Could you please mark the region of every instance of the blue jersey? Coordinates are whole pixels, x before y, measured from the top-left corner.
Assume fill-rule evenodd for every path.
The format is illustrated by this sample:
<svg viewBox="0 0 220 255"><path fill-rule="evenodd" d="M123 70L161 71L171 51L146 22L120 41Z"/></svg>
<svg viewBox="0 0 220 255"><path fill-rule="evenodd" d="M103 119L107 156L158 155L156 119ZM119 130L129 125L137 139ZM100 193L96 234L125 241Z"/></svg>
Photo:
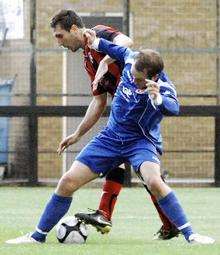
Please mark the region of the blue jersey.
<svg viewBox="0 0 220 255"><path fill-rule="evenodd" d="M134 81L131 71L131 66L134 61L134 56L139 53L124 47L116 45L101 38L98 46L98 50L121 62L124 66L121 79L112 102L110 116L106 127L119 136L122 140L126 141L136 139L139 137L146 137L156 148L159 153L162 154L162 139L160 129L160 123L164 115L172 116L173 115L178 115L179 111L179 102L178 102L175 88L172 83L164 72L160 72L158 82L160 89L160 93L162 97L162 104L157 106L153 104L151 99L146 91L144 92L138 89Z"/></svg>

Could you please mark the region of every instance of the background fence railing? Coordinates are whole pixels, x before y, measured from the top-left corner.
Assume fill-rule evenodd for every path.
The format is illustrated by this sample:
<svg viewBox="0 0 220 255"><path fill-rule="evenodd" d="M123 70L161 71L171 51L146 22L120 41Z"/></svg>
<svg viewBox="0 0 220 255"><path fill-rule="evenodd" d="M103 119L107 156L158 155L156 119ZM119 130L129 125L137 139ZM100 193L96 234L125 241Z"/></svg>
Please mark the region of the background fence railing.
<svg viewBox="0 0 220 255"><path fill-rule="evenodd" d="M19 157L16 159L22 161L22 155L25 155L25 161L23 167L21 161L21 166L17 168L16 172L13 172L13 167L5 172L3 183L16 180L22 182L34 185L38 184L46 180L49 182L56 181L62 173L62 171L57 173L57 169L53 175L52 163L48 165L52 174L42 177L39 160L40 156L46 156L51 163L54 158L59 156L56 153L56 147L51 149L50 145L47 149L41 149L43 141L47 139L53 139L55 132L53 129L53 122L54 118L67 117L71 117L77 120L77 118L85 116L84 115L88 106L0 106L0 116L3 117L16 118L18 122L19 118L25 118L28 124L28 128L26 131L28 139L19 145L20 150ZM191 121L191 125L187 127L189 130L193 130L193 126L198 122L199 118L207 119L213 119L214 125L212 132L206 133L206 129L202 132L204 140L209 140L211 135L213 138L212 146L206 147L200 150L196 150L189 145L187 149L181 149L165 148L165 155L172 154L165 161L169 160L175 162L179 157L182 158L182 163L187 165L185 158L187 154L200 153L204 157L208 154L212 154L212 166L208 169L191 172L189 175L181 173L175 173L175 163L171 163L171 168L167 169L165 164L165 168L169 173L171 181L179 183L194 183L195 185L201 183L214 184L220 186L220 106L181 106L181 113L179 117L171 117L173 125L177 125L176 120L181 119L194 118L194 121ZM43 120L45 118L51 129L51 136L46 135L42 141L42 131L39 130L39 122ZM134 182L135 178L132 174L127 181L127 185L129 186ZM71 149L65 153L74 155L80 151ZM200 168L202 163L198 161L195 162L195 167ZM103 120L108 115L109 111L109 107L103 116ZM18 152L9 151L0 153L9 153L13 154ZM176 160L172 155L179 155ZM58 140L56 136L56 145L58 145ZM173 140L175 140L175 132L173 135ZM86 143L83 141L82 146ZM192 144L194 138L192 136Z"/></svg>

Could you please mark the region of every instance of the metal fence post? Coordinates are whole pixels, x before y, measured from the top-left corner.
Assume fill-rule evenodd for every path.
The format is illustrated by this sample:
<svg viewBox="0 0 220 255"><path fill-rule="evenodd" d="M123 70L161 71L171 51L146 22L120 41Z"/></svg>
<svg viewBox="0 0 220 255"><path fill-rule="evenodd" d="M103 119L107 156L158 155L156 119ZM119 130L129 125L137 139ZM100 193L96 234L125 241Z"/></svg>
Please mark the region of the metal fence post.
<svg viewBox="0 0 220 255"><path fill-rule="evenodd" d="M130 26L129 28L130 20L130 0L124 0L123 3L123 33L129 36L130 34Z"/></svg>
<svg viewBox="0 0 220 255"><path fill-rule="evenodd" d="M216 117L215 120L215 176L214 174L215 180L215 185L216 187L220 187L220 117Z"/></svg>
<svg viewBox="0 0 220 255"><path fill-rule="evenodd" d="M36 185L38 181L38 118L36 114L30 114L28 118L29 124L29 179L29 183L33 185ZM32 48L30 63L30 105L32 106L36 106L36 93L37 87L36 89L37 84L36 77L36 0L32 0L31 2L30 0L30 40Z"/></svg>
<svg viewBox="0 0 220 255"><path fill-rule="evenodd" d="M220 48L220 16L220 1L218 0L216 0L216 47L217 49ZM220 76L219 71L220 73L220 67L219 54L217 54L216 59L216 88L217 100L217 104L220 104Z"/></svg>
<svg viewBox="0 0 220 255"><path fill-rule="evenodd" d="M214 176L215 180L215 186L220 187L220 119L217 115L217 117L215 117L215 172ZM220 9L219 11L220 5L220 1L218 0L216 0L216 48L219 48L220 46L220 23L219 19L220 15ZM220 68L219 57L217 53L216 60L216 89L217 101L217 105L219 105L220 103L220 73L219 75Z"/></svg>

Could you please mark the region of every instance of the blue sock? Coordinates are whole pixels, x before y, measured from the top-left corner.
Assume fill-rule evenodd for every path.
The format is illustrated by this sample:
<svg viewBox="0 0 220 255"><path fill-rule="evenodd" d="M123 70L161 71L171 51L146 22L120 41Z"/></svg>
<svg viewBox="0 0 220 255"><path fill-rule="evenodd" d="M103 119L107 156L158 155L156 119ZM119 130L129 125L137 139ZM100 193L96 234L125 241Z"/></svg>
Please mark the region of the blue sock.
<svg viewBox="0 0 220 255"><path fill-rule="evenodd" d="M72 201L72 197L64 197L54 194L53 195L47 205L41 217L38 225L35 232L32 234L32 238L40 242L45 242L47 234L59 221L66 213L68 210L70 206Z"/></svg>
<svg viewBox="0 0 220 255"><path fill-rule="evenodd" d="M191 226L187 219L182 207L181 206L174 192L172 191L166 196L158 201L158 203L161 208L169 219L170 221L174 223L177 228L181 231L187 241L189 237L193 232L192 228Z"/></svg>

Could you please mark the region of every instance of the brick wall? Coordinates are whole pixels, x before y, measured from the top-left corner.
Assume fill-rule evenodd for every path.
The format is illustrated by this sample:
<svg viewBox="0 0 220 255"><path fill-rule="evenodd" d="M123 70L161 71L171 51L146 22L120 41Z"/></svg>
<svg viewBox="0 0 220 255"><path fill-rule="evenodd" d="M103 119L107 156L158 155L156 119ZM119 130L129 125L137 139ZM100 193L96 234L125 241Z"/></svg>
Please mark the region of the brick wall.
<svg viewBox="0 0 220 255"><path fill-rule="evenodd" d="M131 31L135 43L134 48L147 47L161 49L167 49L168 51L161 50L165 61L166 69L176 86L179 93L190 94L212 94L216 93L216 55L203 52L197 54L189 52L192 48L210 48L215 47L216 35L215 27L216 21L215 15L216 11L214 2L200 1L165 1L151 1L137 0L131 2L132 24ZM213 119L208 120L205 118L168 118L164 123L162 127L164 138L164 146L166 151L173 150L173 151L190 149L202 151L206 149L213 150L214 139L213 135L214 127ZM86 1L59 1L59 3L52 1L47 5L42 2L38 6L38 43L39 47L56 47L54 42L48 25L51 16L60 9L64 7L73 8L79 12L117 12L122 11L122 1L93 1L94 2ZM168 152L164 154L163 167L170 170L173 177L211 177L213 174L213 153L199 152L188 152L183 154L178 152ZM38 91L61 91L61 74L62 62L61 57L57 54L50 58L44 57L41 58L40 76L38 87ZM216 104L216 100L211 98L207 99L201 98L180 98L181 104L193 105L198 104L204 105L211 104ZM46 161L45 165L40 159L41 172L46 173L51 161ZM53 168L57 168L61 167L61 161L54 156L53 163ZM56 128L61 128L60 119L52 121ZM187 52L169 52L170 49L177 49L184 48ZM46 125L42 122L39 128L46 134ZM56 74L56 82L50 77ZM45 104L42 98L39 103ZM55 103L52 99L46 102ZM47 145L44 142L43 148ZM208 138L204 135L208 133ZM44 72L45 68L49 71ZM50 148L54 147L53 143Z"/></svg>
<svg viewBox="0 0 220 255"><path fill-rule="evenodd" d="M165 61L166 69L170 77L174 82L180 94L216 94L216 54L212 51L216 43L216 14L215 1L196 0L180 1L175 0L161 1L131 0L132 25L131 30L135 44L135 48L143 47L160 49ZM162 125L165 149L174 151L165 153L163 161L163 167L170 170L172 176L190 177L208 177L213 176L213 152L188 152L183 154L176 151L191 149L202 151L206 149L212 151L214 143L214 119L200 118L167 118ZM79 12L123 12L123 1L110 0L78 1L49 1L37 1L37 47L44 49L48 48L57 49L56 43L54 42L49 24L54 13L63 8L73 8ZM62 118L41 118L39 122L39 151L45 151L39 155L39 172L41 177L59 177L62 165L61 159L55 154L48 151L55 151L62 136ZM62 52L51 51L38 53L37 60L37 93L62 93ZM9 69L0 69L0 74L18 71L20 79L16 89L29 92L28 72L23 77L21 69L23 65L28 70L28 60L20 54L12 56L8 54L4 60L8 62ZM200 105L216 104L216 100L212 98L180 98L181 104L186 105L202 104ZM61 99L54 97L41 97L37 99L39 105L58 105L62 103ZM20 65L13 66L13 57L22 61ZM26 22L28 25L28 1L26 1ZM29 31L27 26L26 31L26 38L28 39ZM192 53L192 49L197 49L197 53ZM18 104L26 103L25 99ZM4 61L0 58L0 64ZM203 51L198 49L209 49ZM97 132L94 127L93 132Z"/></svg>

